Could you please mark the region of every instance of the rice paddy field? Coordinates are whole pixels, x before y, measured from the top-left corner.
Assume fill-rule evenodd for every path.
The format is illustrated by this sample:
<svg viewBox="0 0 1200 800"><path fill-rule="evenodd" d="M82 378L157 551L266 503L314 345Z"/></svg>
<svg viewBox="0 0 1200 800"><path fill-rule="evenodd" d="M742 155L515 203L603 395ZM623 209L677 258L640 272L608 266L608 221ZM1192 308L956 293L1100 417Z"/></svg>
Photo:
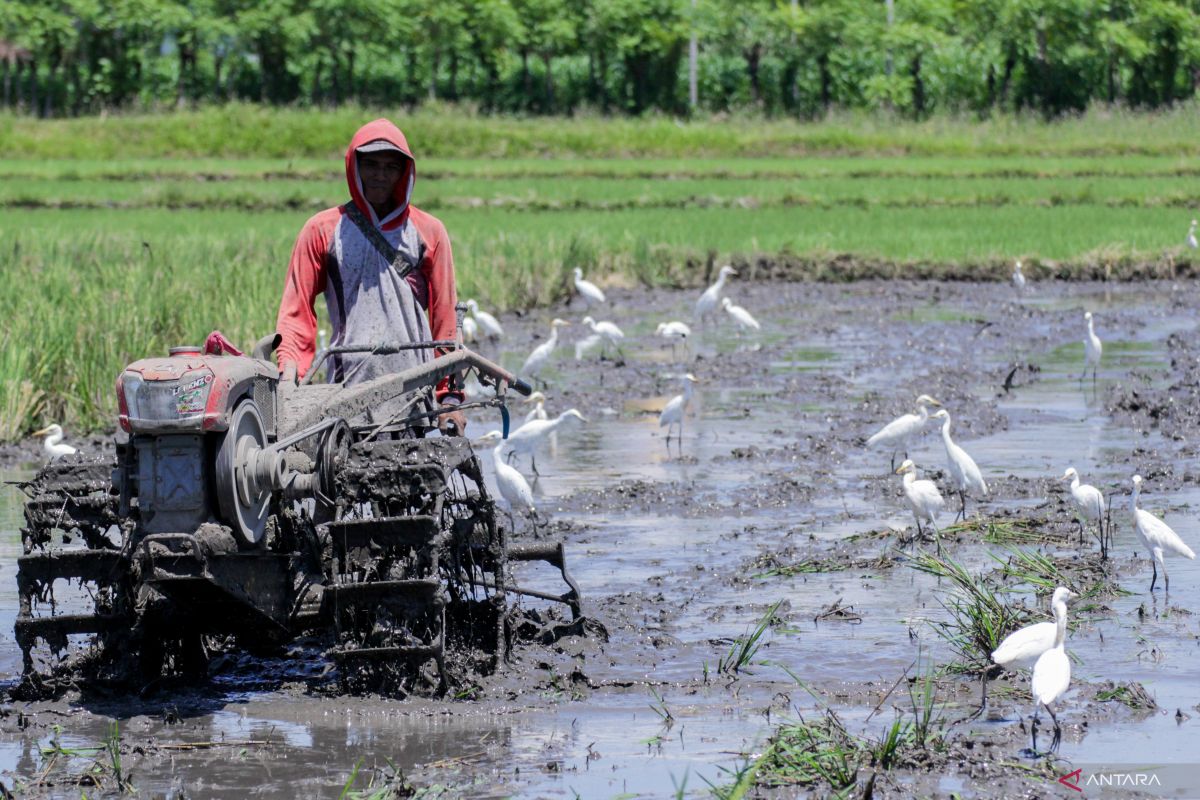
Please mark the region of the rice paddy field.
<svg viewBox="0 0 1200 800"><path fill-rule="evenodd" d="M795 277L834 280L857 277L857 264L889 277L930 275L1004 279L1020 256L1032 278L1170 273L1193 266L1183 238L1199 198L1195 115L1098 115L1052 124L1030 121L900 123L870 118L815 123L485 119L423 111L415 117L391 114L407 132L419 161L414 203L444 219L452 238L461 295L502 310L530 308L566 297L570 268L581 265L600 285L695 286L707 280L714 264L787 265ZM77 429L111 425L113 377L128 360L220 330L244 345L272 328L291 243L309 215L347 198L340 143L374 112L328 114L235 109L153 117L43 122L6 117L0 126L0 269L10 290L0 296L0 440L12 440L53 418Z"/></svg>

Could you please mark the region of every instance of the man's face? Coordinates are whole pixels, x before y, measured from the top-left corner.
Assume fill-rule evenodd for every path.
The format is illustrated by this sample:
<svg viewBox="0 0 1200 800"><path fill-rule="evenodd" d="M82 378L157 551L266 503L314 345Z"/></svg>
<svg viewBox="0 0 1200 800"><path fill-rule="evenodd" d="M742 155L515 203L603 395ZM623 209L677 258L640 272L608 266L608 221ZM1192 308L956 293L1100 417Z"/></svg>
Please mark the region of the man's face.
<svg viewBox="0 0 1200 800"><path fill-rule="evenodd" d="M391 202L396 184L403 174L405 158L400 153L384 151L384 152L358 154L358 168L365 198L371 205L385 205Z"/></svg>

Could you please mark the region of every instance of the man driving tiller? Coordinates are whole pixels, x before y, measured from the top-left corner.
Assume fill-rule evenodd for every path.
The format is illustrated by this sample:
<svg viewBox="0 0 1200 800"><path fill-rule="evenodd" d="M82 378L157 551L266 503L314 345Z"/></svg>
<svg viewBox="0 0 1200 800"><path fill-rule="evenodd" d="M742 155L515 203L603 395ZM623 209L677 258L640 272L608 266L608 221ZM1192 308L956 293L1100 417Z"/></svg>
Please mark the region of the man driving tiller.
<svg viewBox="0 0 1200 800"><path fill-rule="evenodd" d="M276 327L282 338L276 353L281 373L302 378L314 360L317 328L314 301L323 292L333 333L329 346L370 345L385 341L407 344L456 338L456 287L451 245L442 221L410 204L415 178L415 162L402 132L387 119L379 119L362 126L352 137L344 160L351 202L319 212L308 220L299 235L291 255ZM407 368L432 358L429 349L412 349L389 355L337 353L326 362L331 380L354 384ZM440 415L437 425L442 432L464 433L467 424L462 411L452 410ZM463 397L444 380L437 386L435 397L442 405L458 405Z"/></svg>

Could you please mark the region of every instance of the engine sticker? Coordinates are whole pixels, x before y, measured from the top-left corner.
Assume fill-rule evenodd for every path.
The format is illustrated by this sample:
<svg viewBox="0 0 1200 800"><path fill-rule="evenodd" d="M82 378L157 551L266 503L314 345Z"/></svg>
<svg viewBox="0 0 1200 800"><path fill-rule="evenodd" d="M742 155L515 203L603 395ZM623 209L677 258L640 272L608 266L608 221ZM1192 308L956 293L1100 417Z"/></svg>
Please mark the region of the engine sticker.
<svg viewBox="0 0 1200 800"><path fill-rule="evenodd" d="M202 385L201 387L191 389L180 394L176 399L176 408L178 416L186 416L203 412L208 393L207 387Z"/></svg>
<svg viewBox="0 0 1200 800"><path fill-rule="evenodd" d="M204 386L212 382L214 376L210 373L200 377L192 381L185 385L175 387L171 390L173 395L179 395Z"/></svg>

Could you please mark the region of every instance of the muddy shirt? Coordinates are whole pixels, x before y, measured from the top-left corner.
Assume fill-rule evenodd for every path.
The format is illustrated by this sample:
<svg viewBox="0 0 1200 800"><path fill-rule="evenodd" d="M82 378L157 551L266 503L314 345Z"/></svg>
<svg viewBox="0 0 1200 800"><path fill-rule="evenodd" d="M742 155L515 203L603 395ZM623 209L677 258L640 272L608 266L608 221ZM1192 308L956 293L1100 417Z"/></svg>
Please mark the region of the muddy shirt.
<svg viewBox="0 0 1200 800"><path fill-rule="evenodd" d="M346 154L347 181L352 201L413 269L402 279L340 206L319 212L307 221L293 249L276 327L282 338L277 357L280 365L292 360L303 377L315 356L316 325L315 296L324 293L332 331L330 345L374 345L382 342L405 343L454 338L456 293L452 254L446 230L439 220L409 204L415 177L415 164L402 133L387 120L377 120L364 126L354 135ZM395 186L395 210L381 220L364 197L357 167L356 148L379 139L391 143L406 156L405 171ZM331 364L330 379L356 383L413 366L433 356L428 350L412 350L389 356L343 356ZM447 394L445 382L437 388L439 400Z"/></svg>

